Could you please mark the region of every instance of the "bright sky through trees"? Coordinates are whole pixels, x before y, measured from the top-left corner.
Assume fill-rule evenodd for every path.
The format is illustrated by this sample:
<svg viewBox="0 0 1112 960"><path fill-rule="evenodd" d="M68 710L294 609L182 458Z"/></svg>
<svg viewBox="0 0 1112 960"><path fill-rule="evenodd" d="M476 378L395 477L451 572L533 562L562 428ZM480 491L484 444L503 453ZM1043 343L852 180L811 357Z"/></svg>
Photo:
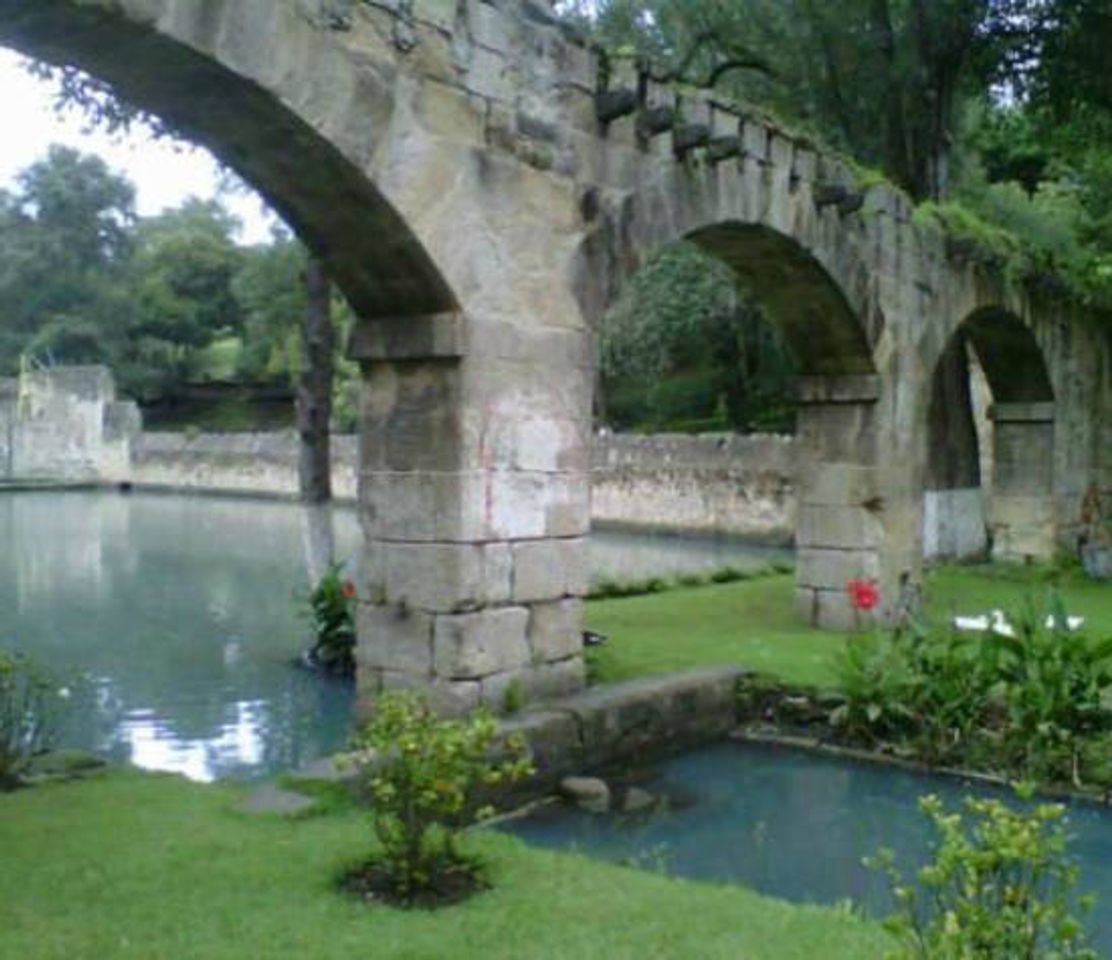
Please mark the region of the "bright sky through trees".
<svg viewBox="0 0 1112 960"><path fill-rule="evenodd" d="M0 48L0 121L5 131L0 140L0 189L10 189L17 174L43 156L51 143L58 143L101 156L111 167L124 173L136 185L138 213L145 216L157 214L167 207L175 207L191 195L207 199L217 194L220 167L206 151L166 140L157 140L140 127L127 135L112 137L98 131L87 131L82 117L74 111L59 117L53 107L53 86L30 75L23 67L20 55ZM254 194L243 196L229 194L221 200L242 224L240 242L265 242L269 237L273 218Z"/></svg>

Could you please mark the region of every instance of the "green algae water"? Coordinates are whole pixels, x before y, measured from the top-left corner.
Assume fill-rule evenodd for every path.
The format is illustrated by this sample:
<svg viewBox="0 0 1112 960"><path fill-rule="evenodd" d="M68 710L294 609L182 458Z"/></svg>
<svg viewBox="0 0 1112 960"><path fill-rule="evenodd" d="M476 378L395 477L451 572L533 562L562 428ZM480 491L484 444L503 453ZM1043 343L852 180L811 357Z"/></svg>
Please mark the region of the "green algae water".
<svg viewBox="0 0 1112 960"><path fill-rule="evenodd" d="M311 511L292 503L234 498L93 491L0 493L0 646L21 649L68 678L80 675L63 742L146 768L182 773L195 780L266 776L342 749L350 733L354 693L351 683L319 677L291 665L309 642L307 621L298 615L331 537L337 557L354 565L361 539L354 510ZM592 541L592 563L600 576L628 578L686 573L727 565L752 569L790 555L734 543L606 534Z"/></svg>
<svg viewBox="0 0 1112 960"><path fill-rule="evenodd" d="M541 807L525 818L506 822L499 827L537 845L574 850L588 855L702 881L740 884L789 901L832 905L848 901L872 915L881 917L892 910L884 883L861 863L883 846L894 850L900 865L923 864L933 835L928 820L918 811L918 797L935 792L954 810L966 795L1011 796L1003 791L880 765L854 762L802 751L753 744L726 742L687 752L662 762L637 780L661 802L658 809L635 814L591 814L563 805ZM1112 957L1112 810L1079 802L1070 806L1071 855L1081 868L1080 891L1096 893L1097 902L1085 925L1100 956Z"/></svg>

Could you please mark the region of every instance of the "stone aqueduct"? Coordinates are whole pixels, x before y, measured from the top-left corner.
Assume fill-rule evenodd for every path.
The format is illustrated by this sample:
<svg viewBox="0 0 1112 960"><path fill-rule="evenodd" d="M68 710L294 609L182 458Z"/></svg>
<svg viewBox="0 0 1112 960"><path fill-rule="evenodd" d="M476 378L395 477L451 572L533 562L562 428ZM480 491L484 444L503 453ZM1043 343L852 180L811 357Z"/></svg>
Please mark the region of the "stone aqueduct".
<svg viewBox="0 0 1112 960"><path fill-rule="evenodd" d="M797 606L814 623L838 627L850 618L843 585L850 576L876 576L889 603L903 575L915 580L921 565L924 488L931 483L935 513L959 508L961 488L977 484L959 447L968 419L933 399L945 358L973 343L992 392L995 464L989 521L1000 555L1045 555L1066 538L1087 484L1112 481L1112 374L1106 342L1067 308L1043 305L967 260L939 231L914 225L908 199L883 183L861 192L847 163L700 92L677 95L570 37L535 0L0 0L0 43L45 61L78 65L211 150L253 184L327 263L361 320L351 347L365 371L360 502L365 537L359 627L360 689L419 683L456 707L499 699L515 680L537 697L576 689L584 683L579 634L585 580L594 323L638 264L660 245L687 236L734 267L785 332L801 363L799 432L805 451L798 533Z"/></svg>

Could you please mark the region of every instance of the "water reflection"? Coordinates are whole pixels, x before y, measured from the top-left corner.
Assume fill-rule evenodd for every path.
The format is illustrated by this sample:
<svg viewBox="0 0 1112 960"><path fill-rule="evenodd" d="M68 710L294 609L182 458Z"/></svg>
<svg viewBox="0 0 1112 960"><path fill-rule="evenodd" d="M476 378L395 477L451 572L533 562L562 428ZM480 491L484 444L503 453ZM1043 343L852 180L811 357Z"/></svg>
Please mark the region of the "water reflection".
<svg viewBox="0 0 1112 960"><path fill-rule="evenodd" d="M94 750L149 768L179 772L198 780L261 775L293 767L343 747L349 730L354 695L350 682L318 677L290 666L309 641L307 620L301 615L308 590L332 555L350 563L358 556L360 533L354 511L242 499L82 492L6 493L0 503L0 645L20 647L50 666L90 678L76 689L65 743ZM727 564L766 563L778 553L707 542L606 536L592 543L593 563L625 579Z"/></svg>

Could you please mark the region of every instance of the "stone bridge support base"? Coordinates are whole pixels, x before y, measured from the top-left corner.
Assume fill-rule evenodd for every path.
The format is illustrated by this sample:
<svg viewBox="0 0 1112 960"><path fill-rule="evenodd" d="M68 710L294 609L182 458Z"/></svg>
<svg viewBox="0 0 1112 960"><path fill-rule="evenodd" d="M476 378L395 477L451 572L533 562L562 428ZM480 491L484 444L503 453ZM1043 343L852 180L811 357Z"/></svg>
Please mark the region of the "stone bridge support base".
<svg viewBox="0 0 1112 960"><path fill-rule="evenodd" d="M1056 507L1054 497L1054 403L1007 403L994 405L989 412L994 424L994 473L988 520L994 559L1008 561L1044 560L1053 558L1057 543Z"/></svg>
<svg viewBox="0 0 1112 960"><path fill-rule="evenodd" d="M920 511L911 465L877 461L874 417L877 395L875 376L802 378L797 433L800 448L806 452L800 465L796 584L796 607L800 616L813 626L834 630L850 630L895 617L904 598L906 584L917 584L921 570L919 525ZM846 584L856 577L876 581L880 589L881 605L870 615L852 609Z"/></svg>
<svg viewBox="0 0 1112 960"><path fill-rule="evenodd" d="M585 682L581 635L582 598L587 590L589 357L586 340L578 331L544 331L493 323L478 334L479 319L443 315L364 325L355 335L351 349L363 368L360 516L365 538L358 621L358 684L363 708L385 687L414 687L424 690L442 711L464 711L484 702L496 710L580 690Z"/></svg>

